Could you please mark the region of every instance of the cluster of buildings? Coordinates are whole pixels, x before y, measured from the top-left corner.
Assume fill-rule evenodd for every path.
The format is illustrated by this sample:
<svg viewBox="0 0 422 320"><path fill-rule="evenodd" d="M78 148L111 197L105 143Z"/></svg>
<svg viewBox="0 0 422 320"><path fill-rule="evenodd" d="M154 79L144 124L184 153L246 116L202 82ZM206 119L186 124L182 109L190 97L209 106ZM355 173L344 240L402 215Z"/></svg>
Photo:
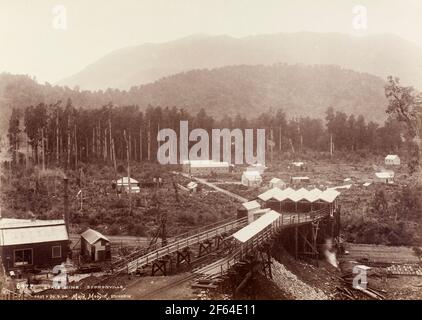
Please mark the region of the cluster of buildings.
<svg viewBox="0 0 422 320"><path fill-rule="evenodd" d="M4 268L8 272L16 270L27 271L40 271L45 269L49 270L56 266L63 264L72 256L71 242L65 220L12 219L8 218L0 218L0 258ZM102 261L111 260L111 252L110 241L100 233L92 229L88 229L80 235L80 257L84 262Z"/></svg>
<svg viewBox="0 0 422 320"><path fill-rule="evenodd" d="M291 188L282 189L275 187L261 194L255 199L251 201L243 203L241 208L238 213L238 217L248 216L249 223L255 220L264 214L271 210L280 213L305 213L322 209L329 208L332 212L338 208L337 199L340 194L341 193L334 189L319 190L321 189L315 188L309 190L302 188L296 190Z"/></svg>

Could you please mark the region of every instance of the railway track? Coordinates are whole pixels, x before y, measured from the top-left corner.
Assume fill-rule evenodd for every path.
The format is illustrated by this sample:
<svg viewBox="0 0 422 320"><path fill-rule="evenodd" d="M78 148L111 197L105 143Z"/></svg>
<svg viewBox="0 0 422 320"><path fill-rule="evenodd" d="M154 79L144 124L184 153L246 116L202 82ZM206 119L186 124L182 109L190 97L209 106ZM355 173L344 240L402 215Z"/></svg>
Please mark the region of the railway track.
<svg viewBox="0 0 422 320"><path fill-rule="evenodd" d="M139 298L140 299L146 300L161 293L165 292L170 289L174 288L192 280L203 277L208 271L212 271L216 265L220 265L220 261L227 258L223 258L207 264L203 267L198 267L191 271L191 273L180 279L178 279L172 282L141 295ZM227 256L223 251L221 252L213 252L209 253L194 261L194 264L204 264L211 256L220 255L226 255L226 257L232 257L232 253ZM202 272L198 272L199 269ZM136 283L132 285L133 287Z"/></svg>

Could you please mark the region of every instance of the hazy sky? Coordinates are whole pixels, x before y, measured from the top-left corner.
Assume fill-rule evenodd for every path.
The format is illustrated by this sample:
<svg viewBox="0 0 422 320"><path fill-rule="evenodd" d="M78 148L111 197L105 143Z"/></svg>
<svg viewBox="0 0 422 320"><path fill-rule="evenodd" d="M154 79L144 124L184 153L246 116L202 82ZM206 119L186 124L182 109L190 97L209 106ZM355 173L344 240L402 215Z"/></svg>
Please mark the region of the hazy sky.
<svg viewBox="0 0 422 320"><path fill-rule="evenodd" d="M238 37L254 34L303 31L326 32L337 32L353 34L378 33L393 33L417 43L422 47L422 0L363 0L359 1L343 0L236 0L0 0L0 71L35 75L40 82L46 81L53 83L80 70L109 52L127 46L137 45L146 42L163 42L198 33L215 34L226 34ZM353 8L357 5L364 5L367 9L367 29L358 31L353 28ZM55 29L52 22L64 23L58 19L60 11L52 10L61 4L66 10L66 29Z"/></svg>

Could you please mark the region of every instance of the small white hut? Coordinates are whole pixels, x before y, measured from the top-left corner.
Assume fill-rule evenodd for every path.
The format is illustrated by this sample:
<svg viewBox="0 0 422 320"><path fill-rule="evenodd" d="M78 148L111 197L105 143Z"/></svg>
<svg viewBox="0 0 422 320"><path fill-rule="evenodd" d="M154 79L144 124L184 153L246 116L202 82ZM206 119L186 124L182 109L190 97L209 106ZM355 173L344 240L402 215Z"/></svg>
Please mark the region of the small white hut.
<svg viewBox="0 0 422 320"><path fill-rule="evenodd" d="M129 179L129 177L122 177L116 181L116 185L117 189L121 192L129 192L129 189L131 193L139 193L140 191L139 182L136 180L132 178Z"/></svg>
<svg viewBox="0 0 422 320"><path fill-rule="evenodd" d="M383 171L381 172L376 172L375 175L377 179L378 182L380 182L388 184L393 184L394 182L394 172L392 171Z"/></svg>
<svg viewBox="0 0 422 320"><path fill-rule="evenodd" d="M272 178L269 183L269 188L277 188L284 189L286 187L286 183L281 179L277 178Z"/></svg>
<svg viewBox="0 0 422 320"><path fill-rule="evenodd" d="M390 154L385 157L385 165L400 165L400 159L398 155L394 155Z"/></svg>
<svg viewBox="0 0 422 320"><path fill-rule="evenodd" d="M256 171L246 171L242 173L241 181L242 185L249 187L255 187L260 186L262 182L262 178L260 172Z"/></svg>

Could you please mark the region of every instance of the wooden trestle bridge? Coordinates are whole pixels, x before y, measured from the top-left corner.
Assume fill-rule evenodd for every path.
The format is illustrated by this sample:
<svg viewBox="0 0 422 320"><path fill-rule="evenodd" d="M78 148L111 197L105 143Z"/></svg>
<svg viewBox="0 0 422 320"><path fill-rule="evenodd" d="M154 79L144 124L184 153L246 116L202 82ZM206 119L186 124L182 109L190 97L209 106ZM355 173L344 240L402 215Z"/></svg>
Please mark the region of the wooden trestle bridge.
<svg viewBox="0 0 422 320"><path fill-rule="evenodd" d="M115 270L119 272L126 272L130 274L139 272L146 268L151 267L153 276L158 272L166 275L169 267L175 264L177 269L184 262L190 265L192 252L197 251L197 257L222 249L219 259L195 270L194 273L204 275L210 278L222 276L238 264L245 264L245 261L258 261L264 272L271 277L271 247L275 241L280 241L287 247L296 258L300 255L317 258L320 252L319 248L324 242L327 237L335 239L339 235L340 215L340 208L330 204L318 210L308 212L280 213L268 208L261 217L249 223L247 216L241 218L211 226L172 240L170 244L160 248L152 248L148 251L135 253L121 261L116 266Z"/></svg>

